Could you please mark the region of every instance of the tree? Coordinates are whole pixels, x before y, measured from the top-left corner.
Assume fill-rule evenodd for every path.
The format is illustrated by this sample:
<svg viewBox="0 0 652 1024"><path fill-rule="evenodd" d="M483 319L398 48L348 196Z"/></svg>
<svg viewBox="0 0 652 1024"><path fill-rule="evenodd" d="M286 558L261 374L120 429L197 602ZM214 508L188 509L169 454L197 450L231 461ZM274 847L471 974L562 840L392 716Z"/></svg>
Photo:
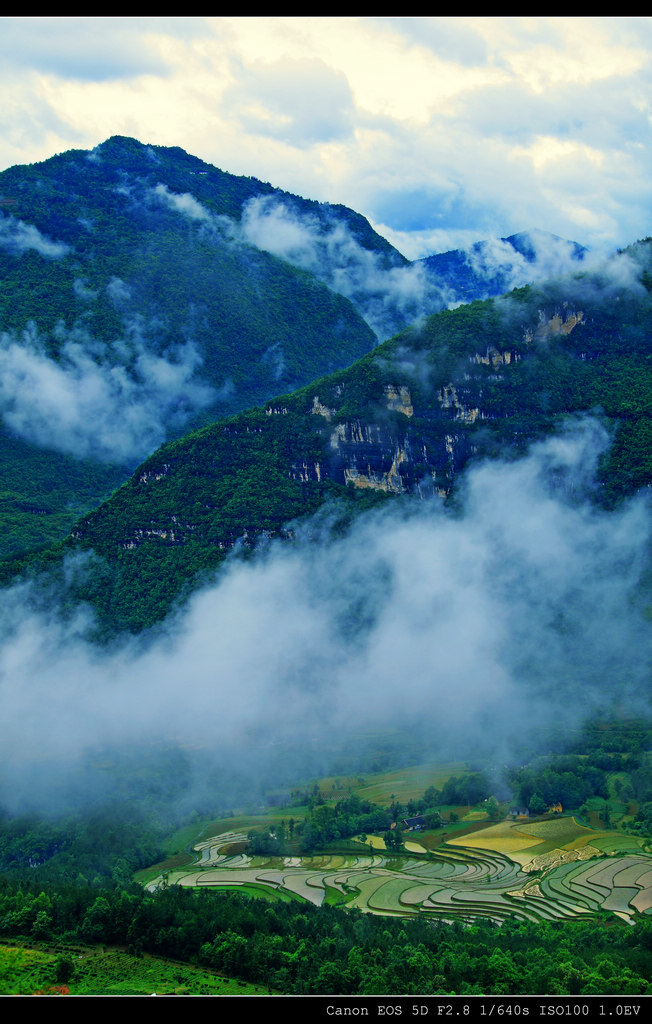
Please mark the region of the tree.
<svg viewBox="0 0 652 1024"><path fill-rule="evenodd" d="M538 793L534 793L531 798L528 805L530 813L536 815L543 814L547 810L547 806L544 800Z"/></svg>
<svg viewBox="0 0 652 1024"><path fill-rule="evenodd" d="M391 829L386 831L383 836L387 849L397 852L402 848L402 834L400 829L397 826L395 829Z"/></svg>
<svg viewBox="0 0 652 1024"><path fill-rule="evenodd" d="M501 818L502 814L500 806L496 798L492 796L487 800L487 812L490 820L497 821Z"/></svg>
<svg viewBox="0 0 652 1024"><path fill-rule="evenodd" d="M424 817L424 821L426 829L433 829L441 827L443 821L441 813L437 810L427 811Z"/></svg>
<svg viewBox="0 0 652 1024"><path fill-rule="evenodd" d="M72 960L66 956L61 956L55 963L55 981L59 984L67 984L72 978L74 974L74 965Z"/></svg>

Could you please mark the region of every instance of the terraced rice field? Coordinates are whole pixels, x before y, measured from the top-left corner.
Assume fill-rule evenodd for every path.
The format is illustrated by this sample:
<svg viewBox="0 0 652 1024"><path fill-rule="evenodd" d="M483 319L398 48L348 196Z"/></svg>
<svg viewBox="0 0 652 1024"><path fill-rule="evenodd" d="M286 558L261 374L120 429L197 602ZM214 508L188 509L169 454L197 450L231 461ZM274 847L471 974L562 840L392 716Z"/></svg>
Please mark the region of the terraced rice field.
<svg viewBox="0 0 652 1024"><path fill-rule="evenodd" d="M183 886L248 887L248 891L274 893L320 905L328 893L353 907L376 914L407 916L426 914L469 921L482 916L501 922L511 917L523 920L556 920L607 911L625 919L652 912L652 856L642 840L615 833L588 829L569 817L534 823L503 822L467 836L450 841L427 855L418 849L403 858L391 858L377 845L367 856L334 856L274 858L223 855L220 850L243 837L238 833L226 833L196 845L197 861L194 870L179 870L157 880L153 885L177 884Z"/></svg>

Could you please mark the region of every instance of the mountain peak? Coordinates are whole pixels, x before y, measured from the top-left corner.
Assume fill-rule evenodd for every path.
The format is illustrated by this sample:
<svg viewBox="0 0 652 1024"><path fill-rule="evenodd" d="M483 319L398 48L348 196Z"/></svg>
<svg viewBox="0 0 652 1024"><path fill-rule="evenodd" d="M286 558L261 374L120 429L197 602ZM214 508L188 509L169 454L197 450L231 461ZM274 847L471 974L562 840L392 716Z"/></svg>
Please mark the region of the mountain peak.
<svg viewBox="0 0 652 1024"><path fill-rule="evenodd" d="M427 257L419 261L434 279L440 277L447 284L449 291L449 303L470 301L476 298L490 298L534 282L574 272L589 251L578 243L539 229L533 229L504 237L479 241L465 249L452 250Z"/></svg>

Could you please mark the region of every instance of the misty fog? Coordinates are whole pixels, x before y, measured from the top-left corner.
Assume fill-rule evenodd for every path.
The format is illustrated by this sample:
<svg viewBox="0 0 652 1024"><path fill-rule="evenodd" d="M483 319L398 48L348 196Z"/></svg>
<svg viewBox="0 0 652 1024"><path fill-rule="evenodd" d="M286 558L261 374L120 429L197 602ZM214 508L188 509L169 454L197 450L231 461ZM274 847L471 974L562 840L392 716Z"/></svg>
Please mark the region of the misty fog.
<svg viewBox="0 0 652 1024"><path fill-rule="evenodd" d="M578 729L588 715L612 709L628 714L646 712L652 651L646 583L651 522L648 496L635 497L616 511L603 512L590 503L595 467L609 437L596 421L570 422L564 432L532 447L527 457L514 462L486 462L467 472L453 510L436 501L403 500L361 517L344 537L333 530L337 509L295 526L293 542L271 542L246 563L234 556L219 575L149 637L127 639L105 651L86 639L92 615L85 607L62 614L65 593L45 604L25 582L0 593L2 802L38 799L40 770L52 781L92 750L117 744L135 747L172 742L220 762L238 764L254 778L263 778L270 749L284 741L307 751L369 731L401 728L425 743L432 757L460 759L478 754L506 760L521 738L535 745L549 728ZM69 571L86 571L82 560Z"/></svg>
<svg viewBox="0 0 652 1024"><path fill-rule="evenodd" d="M27 250L34 250L47 259L58 259L70 252L70 248L66 243L48 238L41 233L35 225L29 224L10 215L6 215L0 210L0 248L7 250L12 255L19 254Z"/></svg>
<svg viewBox="0 0 652 1024"><path fill-rule="evenodd" d="M0 333L0 412L8 428L27 441L81 458L91 457L103 462L136 464L164 441L170 430L185 425L193 414L215 400L215 391L196 377L202 360L191 341L171 345L159 355L148 349L141 322L135 317L125 323L123 336L109 344L96 340L82 326L67 330L61 322L53 331L59 354L53 358L33 321L19 336L6 332ZM107 289L115 292L125 284L113 278Z"/></svg>

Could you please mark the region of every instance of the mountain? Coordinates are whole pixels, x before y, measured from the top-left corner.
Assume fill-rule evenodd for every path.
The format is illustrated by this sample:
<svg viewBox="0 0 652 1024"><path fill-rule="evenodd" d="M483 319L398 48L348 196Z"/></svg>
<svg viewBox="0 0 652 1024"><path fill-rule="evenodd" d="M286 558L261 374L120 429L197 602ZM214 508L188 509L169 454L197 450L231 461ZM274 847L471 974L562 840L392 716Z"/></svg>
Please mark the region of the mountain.
<svg viewBox="0 0 652 1024"><path fill-rule="evenodd" d="M91 509L123 482L137 463L164 441L222 416L260 403L350 363L411 322L454 301L482 297L513 282L541 276L541 253L550 249L553 236L511 237L509 252L521 259L521 269L496 272L488 242L464 254L446 254L411 263L371 228L366 218L346 207L302 199L256 179L226 173L177 148L149 146L130 138L112 137L91 151L70 151L35 165L11 167L0 178L0 557L19 554L62 538L78 516Z"/></svg>
<svg viewBox="0 0 652 1024"><path fill-rule="evenodd" d="M23 343L40 344L51 359L72 360L68 346L77 344L96 361L121 366L135 377L146 375L143 366L133 366L143 351L189 371L176 385L178 401L186 401L190 420L243 408L269 395L269 389L294 387L319 373L350 362L376 343L372 334L345 299L250 240L253 235L251 203L272 200L326 230L337 223L360 248L373 252L383 268L407 262L358 214L345 208L303 200L259 181L228 174L180 150L146 146L132 139L113 137L90 152L72 151L32 166L11 168L0 175L0 195L6 212L0 224L3 282L0 315L3 330L19 338L28 328L32 334ZM211 385L212 392L192 396L187 386L189 380Z"/></svg>
<svg viewBox="0 0 652 1024"><path fill-rule="evenodd" d="M434 280L443 283L449 304L471 301L500 295L526 284L564 274L578 268L588 254L588 250L579 244L540 230L520 233L503 238L476 242L468 250L454 250L429 256L418 262Z"/></svg>
<svg viewBox="0 0 652 1024"><path fill-rule="evenodd" d="M606 506L652 482L652 359L651 240L646 240L615 256L601 271L519 290L509 296L441 312L393 337L351 366L256 408L223 419L163 446L145 461L109 501L77 522L64 548L68 551L94 551L100 560L76 584L76 593L96 606L106 629L123 628L137 631L163 617L177 599L239 547L245 552L266 538L293 535L293 522L337 499L342 522L362 508L397 497L449 498L467 464L485 457L517 458L535 439L548 436L570 417L591 413L604 422L613 440L602 458L594 501Z"/></svg>
<svg viewBox="0 0 652 1024"><path fill-rule="evenodd" d="M301 200L254 180L228 176L181 152L113 138L91 153L74 153L2 176L0 370L0 544L15 557L0 562L3 714L0 724L0 854L3 930L23 942L84 941L173 954L176 991L182 957L247 976L238 955L252 948L261 985L295 991L365 991L404 991L408 968L431 935L437 940L412 989L460 991L460 976L433 974L450 954L449 912L433 929L414 903L416 921L390 922L376 946L362 948L359 922L325 900L262 935L248 895L210 897L175 885L185 848L235 826L225 853L273 847L287 859L330 842L358 861L349 837L381 827L357 816L373 786L386 795L382 829L412 811L400 803L424 779L423 811L446 810L447 827L423 844L461 842L487 812L493 821L508 794L534 813L563 801L570 848L592 857L646 850L652 817L648 716L650 666L652 425L652 238L633 245L597 268L570 246L571 276L558 259L547 281L442 311L452 295L522 283L521 270L540 278L546 238L519 235L449 259L449 270L406 262L353 211ZM607 959L598 900L584 900L583 921L522 920L518 929L481 928L490 903L461 903L469 942L492 953L498 932L519 938L513 964L487 956L461 979L465 992L513 990L524 948L546 948L547 969L529 972L530 990L644 992L650 922L611 871L612 903L629 922L609 929ZM48 983L75 977L71 958L39 967ZM530 829L559 843L557 812ZM511 909L540 903L536 880ZM145 882L139 899L132 872L154 864ZM336 935L340 959L318 963ZM385 978L362 964L398 963ZM306 955L308 917L319 956ZM166 869L161 889L151 893L153 874ZM570 813L603 827L590 834ZM568 959L578 945L591 949L591 957ZM375 345L390 323L399 333ZM279 805L296 785L287 814Z"/></svg>
<svg viewBox="0 0 652 1024"><path fill-rule="evenodd" d="M2 531L5 554L62 535L62 528L112 490L141 459L166 439L223 414L244 408L350 362L375 346L377 338L351 303L312 275L248 241L241 221L253 202L274 201L328 230L335 223L382 268L407 262L354 211L299 199L257 180L227 174L180 150L146 146L132 139L113 137L92 151L72 151L31 166L12 167L0 175L0 410L4 422L0 433L1 507L13 529ZM43 476L43 450L51 453L52 472Z"/></svg>

